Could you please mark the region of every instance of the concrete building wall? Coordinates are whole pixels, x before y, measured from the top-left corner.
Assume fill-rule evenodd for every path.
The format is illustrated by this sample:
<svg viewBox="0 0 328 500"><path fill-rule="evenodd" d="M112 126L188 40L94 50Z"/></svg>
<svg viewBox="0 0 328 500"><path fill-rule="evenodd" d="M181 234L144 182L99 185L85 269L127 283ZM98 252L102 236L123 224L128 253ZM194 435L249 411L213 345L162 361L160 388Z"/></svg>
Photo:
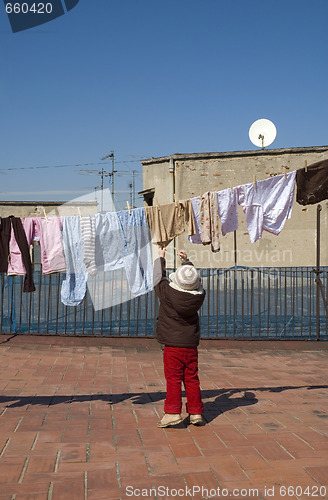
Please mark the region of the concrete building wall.
<svg viewBox="0 0 328 500"><path fill-rule="evenodd" d="M167 157L143 161L143 189L155 188L153 204L156 205L198 196L207 191L216 191L247 183L256 181L302 168L319 160L328 159L328 146L317 147L246 151L242 152L195 154L186 155L178 154ZM175 266L174 256L176 248L184 248L197 267L220 267L227 268L236 265L254 267L316 266L316 235L317 205L300 206L295 200L291 219L287 221L280 235L276 236L264 231L261 240L251 244L245 222L245 217L241 207L238 207L239 226L235 238L233 232L221 238L221 249L219 253L212 253L210 246L197 245L189 243L186 233L176 238L168 247L168 265ZM328 200L321 203L321 265L328 265Z"/></svg>
<svg viewBox="0 0 328 500"><path fill-rule="evenodd" d="M158 205L162 204L169 203L174 200L174 189L173 184L174 176L174 172L170 172L170 160L152 164L143 164L143 189L155 187L155 193L153 201L153 205ZM172 161L171 164L173 163L173 169L175 164Z"/></svg>

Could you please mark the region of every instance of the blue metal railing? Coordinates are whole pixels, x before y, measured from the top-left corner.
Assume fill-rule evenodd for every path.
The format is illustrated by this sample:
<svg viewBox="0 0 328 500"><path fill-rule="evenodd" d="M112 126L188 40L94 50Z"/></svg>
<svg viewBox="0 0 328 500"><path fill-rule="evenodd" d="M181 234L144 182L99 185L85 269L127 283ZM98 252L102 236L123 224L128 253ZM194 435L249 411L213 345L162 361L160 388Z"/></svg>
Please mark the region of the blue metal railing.
<svg viewBox="0 0 328 500"><path fill-rule="evenodd" d="M200 312L202 338L249 339L316 339L318 332L316 306L316 293L315 274L312 268L303 267L273 268L245 268L238 267L229 269L201 269L201 274L203 285L206 291L206 297ZM89 290L81 304L75 307L68 307L62 304L60 298L61 284L65 274L43 275L39 269L35 269L34 276L36 291L32 293L23 293L23 277L0 275L0 333L67 335L154 337L158 307L158 300L153 292L96 311ZM322 340L327 340L328 323L324 304L320 297L319 318L319 333ZM112 274L111 288L118 296L124 288L126 294L126 280L121 270ZM321 268L321 279L325 298L328 292L328 268Z"/></svg>

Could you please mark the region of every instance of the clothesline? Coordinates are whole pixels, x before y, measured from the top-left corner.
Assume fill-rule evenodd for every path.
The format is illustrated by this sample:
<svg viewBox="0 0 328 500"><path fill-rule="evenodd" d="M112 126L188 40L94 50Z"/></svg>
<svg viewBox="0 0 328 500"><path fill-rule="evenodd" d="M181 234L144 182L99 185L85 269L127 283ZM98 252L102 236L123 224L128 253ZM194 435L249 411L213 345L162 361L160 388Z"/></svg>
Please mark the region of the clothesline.
<svg viewBox="0 0 328 500"><path fill-rule="evenodd" d="M323 160L308 166L305 160L305 167L290 173L296 172L296 184L298 185L297 198L297 202L303 205L317 203L327 197L322 197L318 191L324 191L324 195L328 196L327 192L328 188L328 160ZM264 182L269 181L272 177L261 181L258 181L255 175L253 182L256 189L257 182ZM130 206L127 200L127 209L130 215L134 209ZM286 181L287 172L285 170L284 174L275 174L273 177L277 177L283 175ZM77 207L79 216L81 221L83 216L79 207ZM45 219L49 220L44 207L42 207ZM230 187L232 194L234 190L242 186L236 186L234 187ZM183 200L184 203L197 198L196 196L194 198ZM180 203L180 201L174 201L172 205L176 203ZM282 167L286 169L287 167L283 165ZM202 198L202 194L198 197L198 198ZM166 206L171 205L166 203ZM223 236L226 233L222 232Z"/></svg>
<svg viewBox="0 0 328 500"><path fill-rule="evenodd" d="M131 209L128 204L128 210L103 214L82 215L80 209L78 216L49 217L44 210L45 217L29 217L21 219L13 216L0 219L0 272L6 272L10 275L25 275L23 291L35 291L29 249L34 240L40 241L42 270L44 274L55 272L66 272L61 291L62 302L68 305L76 305L83 300L88 279L102 270L106 272L124 268L131 295L138 296L152 290L152 272L151 239L161 245L166 245L175 237L184 232L187 225L189 239L192 243L210 245L213 252L220 251L219 235L235 231L238 227L237 206L241 205L246 217L246 224L251 242L257 241L262 235L263 229L276 235L280 233L287 219L291 217L295 185L297 183L297 202L303 205L316 203L328 198L328 159L301 169L219 191L207 191L201 196L158 206Z"/></svg>

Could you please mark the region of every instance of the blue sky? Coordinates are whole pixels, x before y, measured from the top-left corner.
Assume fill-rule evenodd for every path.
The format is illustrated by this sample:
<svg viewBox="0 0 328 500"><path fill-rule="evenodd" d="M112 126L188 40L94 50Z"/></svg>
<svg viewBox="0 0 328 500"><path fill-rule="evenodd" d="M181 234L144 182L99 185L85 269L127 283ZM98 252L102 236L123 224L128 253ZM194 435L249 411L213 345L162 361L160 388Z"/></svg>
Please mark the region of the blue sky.
<svg viewBox="0 0 328 500"><path fill-rule="evenodd" d="M261 2L253 0L81 0L77 6L63 16L39 27L13 34L2 2L0 6L0 118L1 122L0 175L0 200L69 200L93 190L101 182L98 175L80 175L79 169L111 169L111 161L101 162L101 158L115 150L115 168L121 173L115 178L116 198L119 208L128 198L132 170L136 170L136 190L142 190L140 158L170 155L174 153L228 151L257 149L249 140L248 129L257 118L271 119L277 127L277 136L272 148L328 145L327 55L328 51L328 2L324 0L275 0ZM104 187L111 187L107 177Z"/></svg>

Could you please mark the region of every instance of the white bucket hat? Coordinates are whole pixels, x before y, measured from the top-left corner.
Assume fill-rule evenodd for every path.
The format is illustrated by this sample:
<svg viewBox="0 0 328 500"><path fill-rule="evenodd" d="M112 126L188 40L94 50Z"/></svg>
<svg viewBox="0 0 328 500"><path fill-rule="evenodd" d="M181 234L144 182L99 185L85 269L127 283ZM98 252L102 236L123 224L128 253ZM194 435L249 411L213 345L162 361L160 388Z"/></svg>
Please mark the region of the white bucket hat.
<svg viewBox="0 0 328 500"><path fill-rule="evenodd" d="M169 277L171 281L171 285L176 285L172 287L180 290L185 291L189 292L198 291L202 288L199 274L197 270L194 266L185 264L179 267L175 272L170 274Z"/></svg>

